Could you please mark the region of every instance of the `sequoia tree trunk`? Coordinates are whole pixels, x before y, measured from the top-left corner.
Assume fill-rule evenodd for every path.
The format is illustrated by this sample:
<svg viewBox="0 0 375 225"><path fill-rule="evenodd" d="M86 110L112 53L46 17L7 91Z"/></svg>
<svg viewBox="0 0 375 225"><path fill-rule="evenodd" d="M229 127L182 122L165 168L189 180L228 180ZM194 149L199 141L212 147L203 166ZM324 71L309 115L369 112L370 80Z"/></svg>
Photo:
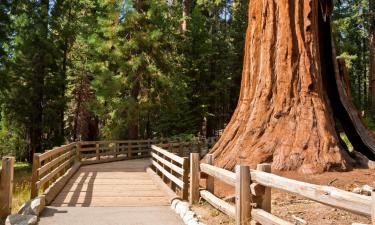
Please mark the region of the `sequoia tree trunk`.
<svg viewBox="0 0 375 225"><path fill-rule="evenodd" d="M299 1L291 0L264 0L262 1L251 1L249 7L249 21L246 37L244 63L239 101L231 120L220 139L211 151L215 158L215 165L232 170L236 164L246 164L254 168L257 164L265 162L272 162L272 168L276 170L297 170L303 173L318 173L330 169L344 170L352 166L352 160L341 145L336 131L334 118L328 95L330 87L328 76L334 76L329 68L333 68L331 54L325 55L325 48L332 45L323 42L331 43L330 34L323 34L320 28L329 22L329 18L332 7L332 0L303 0Z"/></svg>

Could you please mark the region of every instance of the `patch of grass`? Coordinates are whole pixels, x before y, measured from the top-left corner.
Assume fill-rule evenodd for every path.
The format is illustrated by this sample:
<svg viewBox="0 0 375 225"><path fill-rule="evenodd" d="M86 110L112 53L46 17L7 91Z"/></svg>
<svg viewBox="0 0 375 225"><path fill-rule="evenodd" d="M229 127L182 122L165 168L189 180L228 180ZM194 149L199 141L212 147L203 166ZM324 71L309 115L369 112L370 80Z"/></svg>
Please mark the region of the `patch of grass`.
<svg viewBox="0 0 375 225"><path fill-rule="evenodd" d="M21 206L27 201L29 200L31 191L31 173L32 169L30 164L25 162L16 162L14 166L14 177L13 190L12 209L12 213L16 213ZM2 165L2 162L0 159L0 169Z"/></svg>
<svg viewBox="0 0 375 225"><path fill-rule="evenodd" d="M27 201L29 200L31 191L31 171L32 171L30 163L18 162L16 164L15 162L14 175L14 181L13 194L12 211L15 212Z"/></svg>
<svg viewBox="0 0 375 225"><path fill-rule="evenodd" d="M340 136L343 141L344 141L347 146L349 151L352 152L353 152L354 149L348 138L345 133L340 133Z"/></svg>

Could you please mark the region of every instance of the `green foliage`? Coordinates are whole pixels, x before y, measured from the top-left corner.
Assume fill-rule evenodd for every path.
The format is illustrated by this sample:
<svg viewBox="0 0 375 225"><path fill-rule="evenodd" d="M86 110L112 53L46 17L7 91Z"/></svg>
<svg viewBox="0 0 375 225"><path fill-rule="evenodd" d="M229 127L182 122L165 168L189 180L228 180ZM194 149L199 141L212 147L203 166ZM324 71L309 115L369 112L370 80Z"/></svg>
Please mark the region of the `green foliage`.
<svg viewBox="0 0 375 225"><path fill-rule="evenodd" d="M336 43L338 58L344 59L349 70L350 77L351 91L353 98L355 104L359 110L367 110L370 108L369 101L370 97L368 92L369 84L369 27L370 29L369 20L369 16L365 16L369 13L369 0L342 0L336 2L333 15L333 28L336 39Z"/></svg>

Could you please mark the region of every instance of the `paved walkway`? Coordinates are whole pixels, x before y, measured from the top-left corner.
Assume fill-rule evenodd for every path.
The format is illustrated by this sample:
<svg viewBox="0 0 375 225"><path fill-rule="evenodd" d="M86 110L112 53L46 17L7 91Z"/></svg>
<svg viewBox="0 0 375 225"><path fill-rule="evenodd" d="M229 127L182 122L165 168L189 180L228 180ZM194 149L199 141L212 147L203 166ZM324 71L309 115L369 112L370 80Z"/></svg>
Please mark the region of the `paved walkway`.
<svg viewBox="0 0 375 225"><path fill-rule="evenodd" d="M145 169L149 166L149 160L142 159L138 160L124 161L102 164L98 164L81 167L68 183L50 206L46 208L42 214L39 224L43 225L135 225L182 225L183 223L179 216L170 209L168 200L166 196L153 181Z"/></svg>

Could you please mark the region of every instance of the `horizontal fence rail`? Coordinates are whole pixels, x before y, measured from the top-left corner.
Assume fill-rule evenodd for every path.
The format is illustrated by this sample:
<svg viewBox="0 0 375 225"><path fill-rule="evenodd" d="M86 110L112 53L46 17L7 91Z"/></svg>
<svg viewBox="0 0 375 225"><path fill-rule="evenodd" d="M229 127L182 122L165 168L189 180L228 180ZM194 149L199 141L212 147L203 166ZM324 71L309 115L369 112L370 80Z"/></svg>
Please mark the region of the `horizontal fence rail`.
<svg viewBox="0 0 375 225"><path fill-rule="evenodd" d="M151 159L152 166L156 173L162 178L165 183L170 184L171 189L176 193L178 188L182 199L187 200L188 198L189 180L188 182L189 170L189 162L188 158L183 158L176 155L170 152L155 145L152 145Z"/></svg>
<svg viewBox="0 0 375 225"><path fill-rule="evenodd" d="M329 206L365 216L371 217L375 225L375 197L366 196L342 190L334 187L311 184L275 175L271 173L269 164L262 164L258 165L257 170L248 170L247 175L240 174L237 170L243 166L237 166L235 173L212 165L213 159L212 155L206 155L208 163L198 163L199 167L191 170L198 170L200 174L198 175L192 172L190 179L195 180L194 176L198 176L206 179L206 189L200 190L197 198L201 197L213 206L224 213L236 219L236 224L248 224L249 221L244 221L244 218L249 218L261 224L277 224L288 225L293 224L271 214L271 188L298 195ZM236 204L233 205L221 199L214 195L214 191L213 178L235 187L236 193ZM243 209L244 205L248 205L248 197L243 196L247 193L243 183L249 187L249 196L252 200L253 209L249 211ZM191 187L190 193L200 189L199 184ZM243 178L249 176L249 181ZM242 215L248 213L248 216ZM191 159L194 158L192 153ZM191 199L194 196L190 195ZM196 163L191 162L192 165Z"/></svg>
<svg viewBox="0 0 375 225"><path fill-rule="evenodd" d="M141 158L150 157L150 146L153 140L129 140L127 141L108 141L86 142L78 142L78 156L84 165L85 164L98 163L115 161L122 160L127 160Z"/></svg>

